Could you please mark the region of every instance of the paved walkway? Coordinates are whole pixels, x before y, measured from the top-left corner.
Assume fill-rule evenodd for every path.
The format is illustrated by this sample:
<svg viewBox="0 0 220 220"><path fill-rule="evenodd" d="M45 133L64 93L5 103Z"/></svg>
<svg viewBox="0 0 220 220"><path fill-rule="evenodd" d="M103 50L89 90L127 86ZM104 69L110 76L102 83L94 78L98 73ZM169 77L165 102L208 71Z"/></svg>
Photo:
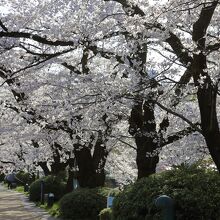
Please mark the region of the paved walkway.
<svg viewBox="0 0 220 220"><path fill-rule="evenodd" d="M41 209L35 206L35 204L28 201L28 198L22 194L14 191L5 189L1 184L0 187L0 220L54 220L56 219L48 215L48 213Z"/></svg>

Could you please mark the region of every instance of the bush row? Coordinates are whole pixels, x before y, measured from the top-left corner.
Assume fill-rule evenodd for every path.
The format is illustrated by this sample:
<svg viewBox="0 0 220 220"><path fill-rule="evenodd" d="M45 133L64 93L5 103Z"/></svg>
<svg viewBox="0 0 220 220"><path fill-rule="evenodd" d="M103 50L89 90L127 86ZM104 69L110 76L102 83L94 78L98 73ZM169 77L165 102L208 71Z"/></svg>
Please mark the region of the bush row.
<svg viewBox="0 0 220 220"><path fill-rule="evenodd" d="M135 183L125 187L123 191L119 193L117 189L110 192L110 188L82 189L78 189L62 197L64 190L64 184L54 177L45 177L45 193L52 192L54 193L57 199L61 198L55 211L61 215L63 219L76 220L95 220L99 219L104 220L158 220L162 218L160 211L155 206L155 199L161 195L167 195L174 199L175 205L176 220L202 220L206 219L215 220L219 219L220 213L220 175L216 172L197 165L190 166L180 166L168 171L153 175L147 178L143 178ZM40 201L40 180L36 180L30 187L30 197L32 201ZM116 196L112 209L106 209L106 199L107 195Z"/></svg>
<svg viewBox="0 0 220 220"><path fill-rule="evenodd" d="M106 197L98 192L97 190L85 189L79 189L65 195L60 201L60 211L61 215L64 219L75 220L97 220L98 218L99 212L106 207Z"/></svg>
<svg viewBox="0 0 220 220"><path fill-rule="evenodd" d="M19 171L16 175L17 180L18 178L18 185L30 184L35 181L35 175L32 174L27 172L21 171Z"/></svg>
<svg viewBox="0 0 220 220"><path fill-rule="evenodd" d="M58 201L64 194L65 188L65 184L59 180L61 179L54 176L48 176L37 180L30 185L29 193L29 197L31 201L35 201L36 202L40 201L41 189L41 181L45 182L44 183L44 192L45 194L49 193L53 193L55 196L55 201Z"/></svg>
<svg viewBox="0 0 220 220"><path fill-rule="evenodd" d="M157 220L161 219L160 212L155 206L154 202L157 197L164 194L169 196L174 199L175 203L176 219L179 220L202 220L206 219L215 220L219 219L220 213L220 176L217 172L193 165L194 166L181 166L162 173L153 175L147 178L144 178L131 185L126 187L124 191L117 196L113 203L113 220Z"/></svg>

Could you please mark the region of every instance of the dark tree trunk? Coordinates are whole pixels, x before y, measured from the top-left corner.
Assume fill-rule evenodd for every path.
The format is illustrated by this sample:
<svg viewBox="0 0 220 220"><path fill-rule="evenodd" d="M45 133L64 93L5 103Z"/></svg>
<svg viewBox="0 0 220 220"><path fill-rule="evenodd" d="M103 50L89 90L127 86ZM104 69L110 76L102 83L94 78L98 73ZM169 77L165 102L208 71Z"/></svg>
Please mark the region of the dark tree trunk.
<svg viewBox="0 0 220 220"><path fill-rule="evenodd" d="M54 160L52 164L51 165L51 174L56 176L56 174L57 176L60 172L65 171L65 170L68 164L67 162L61 162L61 158L60 151L64 150L63 149L61 145L55 142L51 147L53 151L53 158Z"/></svg>
<svg viewBox="0 0 220 220"><path fill-rule="evenodd" d="M217 116L216 107L217 92L217 88L214 87L209 76L206 76L206 78L204 84L200 85L199 86L197 94L200 112L201 124L202 132L204 137L211 156L219 172L220 172L220 134Z"/></svg>
<svg viewBox="0 0 220 220"><path fill-rule="evenodd" d="M129 130L130 134L134 136L137 148L137 153L136 160L138 171L138 179L143 178L141 177L146 177L156 172L156 166L159 161L159 158L157 150L158 146L158 138L156 130L156 126L154 114L154 105L151 101L145 102L139 100L133 108L131 112L130 122L130 126Z"/></svg>
<svg viewBox="0 0 220 220"><path fill-rule="evenodd" d="M74 175L74 171L70 169L68 169L68 177L66 185L65 192L68 193L72 191L73 191L73 183Z"/></svg>
<svg viewBox="0 0 220 220"><path fill-rule="evenodd" d="M156 124L154 114L154 105L151 99L155 95L152 93L148 95L148 100L142 99L141 95L137 94L135 102L131 112L129 123L130 123L129 132L135 139L137 150L136 162L138 171L138 179L143 178L141 177L146 177L156 172L156 166L159 161L159 158L157 150L158 146L158 135L156 131ZM138 63L138 66L131 66L139 72L140 76L140 90L142 90L142 80L145 80L146 76L147 76L146 69L147 48L146 45L139 45L136 40L130 59L132 64ZM157 86L156 80L152 79L150 85L152 88ZM137 51L134 54L133 51Z"/></svg>
<svg viewBox="0 0 220 220"><path fill-rule="evenodd" d="M63 163L53 162L51 165L51 174L57 176L60 172L65 171L66 166L67 168L67 163Z"/></svg>
<svg viewBox="0 0 220 220"><path fill-rule="evenodd" d="M198 91L197 95L199 104L201 121L201 126L203 134L204 137L211 156L213 160L216 165L219 172L220 172L220 135L218 122L216 110L216 99L217 91L213 86L212 84L207 82L207 84L198 89Z"/></svg>
<svg viewBox="0 0 220 220"><path fill-rule="evenodd" d="M158 153L153 152L156 150L157 146L152 140L151 138L137 137L135 139L137 147L137 153L136 160L138 171L138 179L149 176L150 175L156 172L156 168L157 164L159 161Z"/></svg>
<svg viewBox="0 0 220 220"><path fill-rule="evenodd" d="M48 167L47 164L47 162L38 162L38 164L42 169L44 173L45 176L47 176L51 174L51 172Z"/></svg>
<svg viewBox="0 0 220 220"><path fill-rule="evenodd" d="M107 156L107 152L105 147L102 143L101 139L98 138L98 139L94 147L94 152L92 156L91 151L92 150L88 147L82 146L81 145L75 146L75 156L79 171L78 174L78 179L80 187L86 187L93 188L101 186L104 186L105 180L105 171L104 169L106 161Z"/></svg>
<svg viewBox="0 0 220 220"><path fill-rule="evenodd" d="M79 146L75 147L75 155L79 171L78 175L78 179L80 187L87 187L91 188L96 187L95 178L94 180L95 172L93 166L92 160L91 151L89 148L84 146L78 145Z"/></svg>
<svg viewBox="0 0 220 220"><path fill-rule="evenodd" d="M96 182L96 186L104 186L105 182L105 167L106 161L108 154L108 153L104 144L102 140L102 134L100 133L94 148L93 159L93 166L96 173L95 176Z"/></svg>
<svg viewBox="0 0 220 220"><path fill-rule="evenodd" d="M214 85L210 76L206 70L207 68L207 58L205 53L201 52L198 54L194 54L193 59L193 75L194 83L198 88L197 95L200 113L202 133L204 137L211 156L213 160L216 165L219 172L220 172L220 135L218 122L216 110L216 102L218 87ZM208 7L204 7L201 12L199 19L195 23L193 27L193 39L198 45L198 49L205 50L205 34L208 27L210 23L212 16L217 5L217 1L213 1L212 6ZM199 83L201 79L203 79L203 83Z"/></svg>
<svg viewBox="0 0 220 220"><path fill-rule="evenodd" d="M66 185L65 192L68 193L72 191L73 191L74 187L73 186L73 179L76 178L76 171L73 169L77 168L75 166L75 158L70 158L70 160L69 158L67 162L68 164L68 170L67 168L68 173L68 177Z"/></svg>

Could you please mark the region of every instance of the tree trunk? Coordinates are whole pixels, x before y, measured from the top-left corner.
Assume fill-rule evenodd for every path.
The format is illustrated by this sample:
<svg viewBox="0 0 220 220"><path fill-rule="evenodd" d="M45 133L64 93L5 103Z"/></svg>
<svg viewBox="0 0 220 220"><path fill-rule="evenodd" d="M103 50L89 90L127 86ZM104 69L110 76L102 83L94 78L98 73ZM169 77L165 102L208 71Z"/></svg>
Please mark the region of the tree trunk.
<svg viewBox="0 0 220 220"><path fill-rule="evenodd" d="M157 145L154 143L153 142L151 138L140 137L136 137L135 139L137 147L137 153L136 160L138 171L138 179L149 176L150 175L155 173L157 164L159 162L159 158L158 153L153 152L156 150Z"/></svg>
<svg viewBox="0 0 220 220"><path fill-rule="evenodd" d="M134 136L137 148L137 153L136 160L138 171L138 179L148 176L156 172L156 166L159 161L159 158L157 150L158 146L158 138L156 130L156 124L154 114L154 105L151 101L145 102L142 99L141 101L137 101L131 112L130 122L130 126L129 130L130 134Z"/></svg>
<svg viewBox="0 0 220 220"><path fill-rule="evenodd" d="M74 175L74 171L70 169L68 169L68 177L66 185L65 192L68 193L73 191L73 183Z"/></svg>
<svg viewBox="0 0 220 220"><path fill-rule="evenodd" d="M38 164L42 169L44 173L45 176L47 176L51 174L51 172L48 167L47 164L47 162L38 162Z"/></svg>
<svg viewBox="0 0 220 220"><path fill-rule="evenodd" d="M212 81L208 73L203 70L207 68L206 60L206 56L202 53L198 54L200 55L194 54L193 77L195 86L198 86L197 97L199 106L202 132L204 137L211 156L219 172L220 172L220 135L218 122L216 108L216 104L217 94L218 88L214 86ZM199 83L199 79L200 81L203 76L203 83Z"/></svg>
<svg viewBox="0 0 220 220"><path fill-rule="evenodd" d="M96 186L95 180L94 179L95 173L93 167L91 152L89 148L84 146L78 145L77 149L75 146L75 155L79 171L78 179L80 187L87 187L92 188Z"/></svg>
<svg viewBox="0 0 220 220"><path fill-rule="evenodd" d="M96 186L104 186L105 182L105 167L106 161L108 154L108 153L104 144L102 140L102 134L100 131L98 138L94 147L93 160L93 165L96 175L95 173Z"/></svg>
<svg viewBox="0 0 220 220"><path fill-rule="evenodd" d="M197 50L201 52L193 54L193 73L194 85L198 88L197 95L199 106L201 122L202 133L205 139L208 148L213 160L216 165L219 172L220 172L220 135L218 122L216 110L216 99L217 97L218 85L215 86L210 76L207 71L207 56L205 52L206 50L206 40L207 30L210 24L213 15L218 4L218 1L214 1L209 5L204 5L201 10L199 17L193 26L192 40L197 44ZM201 83L200 81L204 81Z"/></svg>
<svg viewBox="0 0 220 220"><path fill-rule="evenodd" d="M67 165L68 164L64 163L53 162L51 165L51 174L57 176L60 172L65 171L65 169Z"/></svg>
<svg viewBox="0 0 220 220"><path fill-rule="evenodd" d="M86 187L93 188L101 186L104 186L105 180L105 170L104 170L107 154L106 150L104 146L102 146L102 142L99 140L97 140L94 150L94 152L92 156L91 153L91 149L88 147L83 146L79 145L76 147L75 145L75 155L79 171L78 175L78 179L80 187Z"/></svg>
<svg viewBox="0 0 220 220"><path fill-rule="evenodd" d="M51 147L51 148L53 152L53 160L54 160L52 164L51 165L51 174L56 176L56 174L57 176L60 172L65 171L65 170L68 164L67 162L61 162L61 156L59 151L62 151L63 149L61 145L55 142Z"/></svg>
<svg viewBox="0 0 220 220"><path fill-rule="evenodd" d="M212 84L207 82L208 83L204 85L198 89L198 91L197 95L199 104L201 121L201 126L203 134L204 137L211 156L213 160L216 165L219 172L220 172L220 135L218 122L216 110L216 105L217 91L213 86Z"/></svg>

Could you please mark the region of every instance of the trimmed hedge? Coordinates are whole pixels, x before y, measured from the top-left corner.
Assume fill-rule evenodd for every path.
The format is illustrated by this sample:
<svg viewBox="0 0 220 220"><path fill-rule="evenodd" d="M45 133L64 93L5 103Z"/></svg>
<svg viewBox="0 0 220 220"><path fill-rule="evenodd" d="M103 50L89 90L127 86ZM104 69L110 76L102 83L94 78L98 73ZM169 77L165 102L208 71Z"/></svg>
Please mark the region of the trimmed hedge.
<svg viewBox="0 0 220 220"><path fill-rule="evenodd" d="M63 196L61 200L60 201L60 211L61 215L64 219L73 220L98 220L100 211L106 207L106 197L100 194L97 189L78 189L74 191Z"/></svg>
<svg viewBox="0 0 220 220"><path fill-rule="evenodd" d="M33 181L34 183L35 177L34 175L23 171L19 171L16 175L16 177L18 180L18 185L31 184Z"/></svg>
<svg viewBox="0 0 220 220"><path fill-rule="evenodd" d="M175 203L176 217L177 220L202 220L207 219L214 220L219 219L220 213L220 176L217 172L193 165L194 166L183 166L177 167L172 170L150 176L149 178L144 178L125 188L125 190L116 197L113 203L113 215L115 220L161 220L160 211L155 208L154 201L160 195L166 194L167 195L174 199Z"/></svg>
<svg viewBox="0 0 220 220"><path fill-rule="evenodd" d="M40 201L41 186L41 182L43 179L44 183L44 192L45 194L49 193L53 193L55 196L55 201L58 201L64 194L65 188L65 184L60 181L57 177L53 176L48 176L37 180L30 185L29 193L29 197L31 201L35 201L36 202Z"/></svg>

